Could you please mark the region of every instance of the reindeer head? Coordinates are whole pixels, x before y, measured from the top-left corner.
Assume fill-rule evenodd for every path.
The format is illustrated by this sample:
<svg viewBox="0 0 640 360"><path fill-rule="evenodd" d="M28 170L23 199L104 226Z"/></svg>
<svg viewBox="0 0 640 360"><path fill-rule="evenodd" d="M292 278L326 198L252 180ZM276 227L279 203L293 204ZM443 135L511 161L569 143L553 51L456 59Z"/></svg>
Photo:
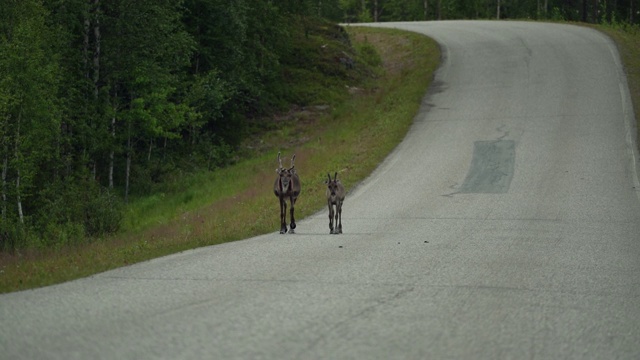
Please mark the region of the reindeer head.
<svg viewBox="0 0 640 360"><path fill-rule="evenodd" d="M292 177L296 174L294 163L295 159L295 153L291 160L291 167L287 169L283 167L280 155L280 151L278 154L278 160L279 166L276 170L276 173L278 173L282 193L286 193L289 189L291 185L291 181Z"/></svg>
<svg viewBox="0 0 640 360"><path fill-rule="evenodd" d="M337 171L334 175L334 179L332 180L329 173L327 174L328 178L329 179L325 182L327 186L329 192L332 197L336 196L336 194L338 190L338 185L340 182L337 178Z"/></svg>

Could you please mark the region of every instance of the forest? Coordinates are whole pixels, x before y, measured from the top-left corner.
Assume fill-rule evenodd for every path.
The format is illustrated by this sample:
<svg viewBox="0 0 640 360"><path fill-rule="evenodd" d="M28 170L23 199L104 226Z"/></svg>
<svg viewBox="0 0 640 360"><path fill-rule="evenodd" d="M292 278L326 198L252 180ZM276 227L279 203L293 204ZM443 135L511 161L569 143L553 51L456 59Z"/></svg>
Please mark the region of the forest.
<svg viewBox="0 0 640 360"><path fill-rule="evenodd" d="M0 158L1 166L0 229L0 252L24 247L53 245L65 234L96 237L118 232L122 224L124 207L132 198L148 196L168 182L178 181L183 174L215 171L239 159L239 144L257 127L269 127L255 119L265 119L264 115L297 106L314 105L314 97L295 88L295 69L306 68L304 52L292 39L298 34L309 37L307 21L322 21L333 26L338 23L454 19L542 19L624 24L637 28L640 16L635 0L214 0L0 0Z"/></svg>
<svg viewBox="0 0 640 360"><path fill-rule="evenodd" d="M594 23L611 22L620 22L628 24L638 24L640 14L640 10L634 0L479 0L342 0L338 3L340 11L336 14L343 18L330 18L336 21L347 22L409 21L430 20L471 19L524 19L577 21ZM317 3L323 4L321 0Z"/></svg>

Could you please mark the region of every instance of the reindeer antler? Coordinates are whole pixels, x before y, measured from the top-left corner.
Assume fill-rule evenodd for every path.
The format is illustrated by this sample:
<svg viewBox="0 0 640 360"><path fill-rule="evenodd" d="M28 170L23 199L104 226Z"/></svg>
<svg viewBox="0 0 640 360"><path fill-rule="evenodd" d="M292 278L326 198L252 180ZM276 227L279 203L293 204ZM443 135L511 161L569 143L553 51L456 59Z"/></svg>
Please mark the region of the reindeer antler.
<svg viewBox="0 0 640 360"><path fill-rule="evenodd" d="M296 155L294 154L291 159L291 167L292 169L295 165L294 164Z"/></svg>
<svg viewBox="0 0 640 360"><path fill-rule="evenodd" d="M337 180L337 172L335 172L334 176L334 180Z"/></svg>
<svg viewBox="0 0 640 360"><path fill-rule="evenodd" d="M283 168L281 158L281 154L282 153L278 152L277 161L278 159L279 166L276 170L277 173L280 173L282 168Z"/></svg>

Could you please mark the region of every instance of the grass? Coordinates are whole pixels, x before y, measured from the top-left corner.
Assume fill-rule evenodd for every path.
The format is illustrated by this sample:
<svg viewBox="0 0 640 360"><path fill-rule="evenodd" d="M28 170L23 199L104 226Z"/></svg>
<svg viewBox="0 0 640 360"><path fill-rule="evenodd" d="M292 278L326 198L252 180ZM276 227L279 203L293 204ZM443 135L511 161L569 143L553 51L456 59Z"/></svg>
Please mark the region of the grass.
<svg viewBox="0 0 640 360"><path fill-rule="evenodd" d="M600 25L595 27L609 36L616 43L627 76L627 80L635 115L636 125L636 140L640 139L640 26L610 25Z"/></svg>
<svg viewBox="0 0 640 360"><path fill-rule="evenodd" d="M421 35L392 29L349 28L352 44L362 55L356 60L379 66L365 83L354 81L345 93L349 101L337 101L334 94L326 95L337 103L324 106L295 109L289 114L281 115L285 120L276 128L260 133L260 137L252 139L250 156L232 166L209 173L201 173L183 180L180 191L159 193L144 199L138 199L127 207L125 230L121 235L62 249L27 250L14 255L0 254L0 293L46 286L86 276L122 266L197 247L223 243L279 230L278 204L271 190L275 175L277 151L282 151L286 165L291 154L296 153L296 167L302 179L302 193L295 208L299 220L324 208L324 181L327 172L337 172L348 190L370 174L384 157L402 140L408 129L439 63L440 53L436 42Z"/></svg>

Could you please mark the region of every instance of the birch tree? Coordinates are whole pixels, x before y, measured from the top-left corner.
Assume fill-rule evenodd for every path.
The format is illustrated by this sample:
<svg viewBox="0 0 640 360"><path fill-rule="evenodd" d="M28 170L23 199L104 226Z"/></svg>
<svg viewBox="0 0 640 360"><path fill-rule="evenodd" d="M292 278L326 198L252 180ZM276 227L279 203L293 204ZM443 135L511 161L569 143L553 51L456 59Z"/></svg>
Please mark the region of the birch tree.
<svg viewBox="0 0 640 360"><path fill-rule="evenodd" d="M153 142L159 138L176 136L183 124L188 108L173 101L179 82L179 73L187 69L193 45L181 22L182 12L182 2L169 0L158 1L142 0L137 2L123 1L115 1L102 5L105 21L101 27L103 44L106 50L101 52L103 80L109 86L109 98L112 135L114 142L111 149L110 159L117 154L125 155L123 173L126 200L129 192L132 159L138 155L141 148L151 149Z"/></svg>
<svg viewBox="0 0 640 360"><path fill-rule="evenodd" d="M2 145L0 149L2 155L3 209L7 209L4 215L9 216L9 209L13 209L19 223L24 225L27 210L35 206L30 201L33 197L39 177L52 174L43 174L38 170L51 168L45 165L56 158L55 146L60 124L56 99L57 91L58 69L56 57L51 50L52 39L47 37L52 32L46 25L45 19L47 14L41 3L35 0L10 0L5 2L0 15L2 24L0 38L0 116L2 123L1 129ZM13 184L13 191L9 191L9 178Z"/></svg>

